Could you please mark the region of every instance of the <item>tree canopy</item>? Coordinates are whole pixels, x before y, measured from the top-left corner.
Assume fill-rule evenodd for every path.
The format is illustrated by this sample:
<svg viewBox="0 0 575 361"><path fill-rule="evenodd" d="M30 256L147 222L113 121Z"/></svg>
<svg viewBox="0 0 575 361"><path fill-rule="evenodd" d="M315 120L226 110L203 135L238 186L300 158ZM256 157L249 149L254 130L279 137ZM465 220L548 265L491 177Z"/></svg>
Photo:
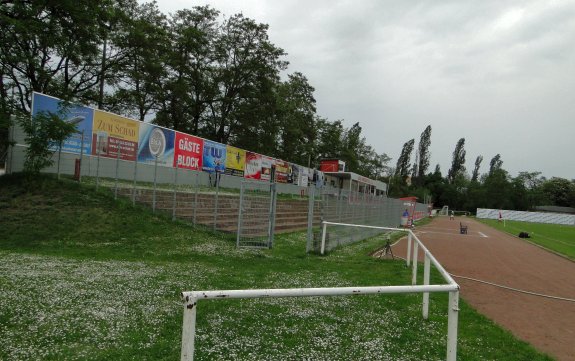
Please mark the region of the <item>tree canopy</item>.
<svg viewBox="0 0 575 361"><path fill-rule="evenodd" d="M342 120L331 121L317 115L313 87L302 72L287 73L288 63L285 51L269 39L269 27L241 14L222 16L219 11L209 6L197 6L167 15L161 12L155 2L139 3L135 0L86 0L38 1L9 0L0 2L0 73L0 155L6 146L8 121L13 113L30 112L32 91L84 104L220 142L244 148L304 165L317 166L321 157L336 157L348 163L348 169L369 177L381 177L390 159L387 155L378 153L366 141L359 122L346 129Z"/></svg>

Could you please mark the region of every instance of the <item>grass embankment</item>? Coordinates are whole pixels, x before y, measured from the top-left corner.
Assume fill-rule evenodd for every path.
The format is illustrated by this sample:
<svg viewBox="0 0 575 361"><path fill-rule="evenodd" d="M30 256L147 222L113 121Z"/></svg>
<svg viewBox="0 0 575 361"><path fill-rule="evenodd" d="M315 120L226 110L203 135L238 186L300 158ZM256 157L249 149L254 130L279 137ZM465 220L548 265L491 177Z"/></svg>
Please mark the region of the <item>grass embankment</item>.
<svg viewBox="0 0 575 361"><path fill-rule="evenodd" d="M177 360L180 353L182 310L179 294L184 290L394 285L410 283L410 273L401 261L379 260L367 255L386 241L375 238L336 251L325 257L305 254L305 233L277 235L273 250L236 250L232 237L204 232L130 205L129 201L114 201L111 192L42 177L28 191L20 186L21 178L0 177L0 360L134 360ZM431 294L430 320L421 319L421 295L372 296L202 301L198 305L196 348L196 360L440 360L445 358L447 295ZM458 355L460 360L551 360L519 341L461 302Z"/></svg>
<svg viewBox="0 0 575 361"><path fill-rule="evenodd" d="M480 221L493 227L499 230L513 235L518 236L520 232L525 232L529 233L530 238L527 240L553 251L561 254L575 261L575 226L551 224L533 223L507 220L504 222L499 222L495 220L489 220L481 219Z"/></svg>

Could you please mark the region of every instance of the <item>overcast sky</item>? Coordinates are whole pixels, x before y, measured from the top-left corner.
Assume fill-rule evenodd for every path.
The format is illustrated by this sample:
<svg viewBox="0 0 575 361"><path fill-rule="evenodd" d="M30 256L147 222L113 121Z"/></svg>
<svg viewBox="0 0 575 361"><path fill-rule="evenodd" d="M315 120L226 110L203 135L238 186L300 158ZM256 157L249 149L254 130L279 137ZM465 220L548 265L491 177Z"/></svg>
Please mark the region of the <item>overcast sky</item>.
<svg viewBox="0 0 575 361"><path fill-rule="evenodd" d="M226 1L156 0L164 14L199 5L209 4L227 16L240 12L258 22L268 24L271 42L287 51L288 73L302 72L314 88L318 115L333 121L343 118L346 128L359 121L369 145L393 158L389 165L394 166L405 142L414 137L417 143L427 124L432 126L430 171L439 163L444 176L450 167L453 150L459 138L466 138L466 168L471 172L478 154L484 157L480 173L486 172L492 157L500 152L504 168L514 177L521 171L540 171L547 177L575 178L575 1L422 1L266 0Z"/></svg>

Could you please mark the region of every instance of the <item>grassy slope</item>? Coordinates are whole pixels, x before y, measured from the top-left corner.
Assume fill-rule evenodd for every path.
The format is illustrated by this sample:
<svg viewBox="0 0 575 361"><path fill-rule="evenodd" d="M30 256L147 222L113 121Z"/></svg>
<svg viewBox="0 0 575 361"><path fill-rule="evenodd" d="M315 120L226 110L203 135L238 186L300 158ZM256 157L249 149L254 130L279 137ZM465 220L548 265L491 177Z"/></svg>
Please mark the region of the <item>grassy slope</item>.
<svg viewBox="0 0 575 361"><path fill-rule="evenodd" d="M20 186L21 178L0 178L0 359L22 360L35 359L154 360L179 358L182 310L178 295L182 290L309 287L410 284L410 275L402 262L378 260L368 256L369 252L382 245L383 239L374 239L338 250L325 257L305 255L305 234L299 233L277 236L274 250L235 250L233 237L211 234L131 206L127 201L114 202L110 194L64 181L41 179L27 191ZM203 301L198 304L196 360L219 359L274 360L297 359L330 360L437 360L445 358L445 348L447 296L431 294L430 320L421 320L421 295ZM458 358L462 360L549 360L492 323L461 302Z"/></svg>
<svg viewBox="0 0 575 361"><path fill-rule="evenodd" d="M521 232L528 232L530 236L528 240L544 247L548 249L564 255L570 259L575 260L575 226L524 222L514 221L497 222L496 220L491 220L479 219L484 223L504 232L517 236Z"/></svg>

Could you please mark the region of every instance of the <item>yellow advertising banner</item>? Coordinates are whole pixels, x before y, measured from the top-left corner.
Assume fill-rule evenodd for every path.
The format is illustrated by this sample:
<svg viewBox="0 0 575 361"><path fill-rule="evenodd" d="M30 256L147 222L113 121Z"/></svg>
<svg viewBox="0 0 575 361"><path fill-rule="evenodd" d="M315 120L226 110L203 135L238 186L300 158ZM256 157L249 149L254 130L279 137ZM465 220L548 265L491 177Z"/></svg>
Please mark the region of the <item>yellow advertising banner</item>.
<svg viewBox="0 0 575 361"><path fill-rule="evenodd" d="M100 154L101 156L116 157L119 151L121 159L131 160L135 161L138 147L139 130L140 122L116 115L98 110L94 110L93 133L92 137L94 146L92 148L92 154Z"/></svg>
<svg viewBox="0 0 575 361"><path fill-rule="evenodd" d="M244 177L244 172L246 157L246 151L232 146L227 145L226 150L226 167L225 174L229 175L240 176Z"/></svg>

